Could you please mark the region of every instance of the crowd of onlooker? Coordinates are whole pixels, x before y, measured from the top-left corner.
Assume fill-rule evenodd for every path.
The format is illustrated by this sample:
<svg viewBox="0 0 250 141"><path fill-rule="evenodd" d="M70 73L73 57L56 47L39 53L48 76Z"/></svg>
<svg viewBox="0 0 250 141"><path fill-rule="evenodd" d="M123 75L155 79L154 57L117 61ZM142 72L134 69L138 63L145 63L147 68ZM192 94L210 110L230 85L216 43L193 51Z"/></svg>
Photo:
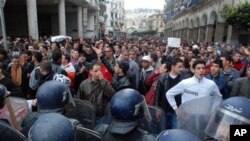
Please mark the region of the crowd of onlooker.
<svg viewBox="0 0 250 141"><path fill-rule="evenodd" d="M145 97L148 104L160 107L166 112L173 113L174 109L170 106L166 98L166 92L179 83L181 80L193 77L195 69L193 66L196 61L201 59L205 61L205 71L201 75L215 82L224 99L232 96L241 95L250 98L250 44L245 44L240 46L236 46L224 43L212 43L189 41L183 41L180 47L176 48L167 45L167 41L159 37L143 37L125 38L118 41L110 37L106 36L101 40L80 38L75 40L65 38L51 43L50 38L45 36L37 40L25 38L8 38L8 51L2 45L0 48L0 83L7 87L12 96L22 97L28 99L34 99L38 88L45 82L51 80L56 73L65 75L71 79L70 90L74 96L91 102L96 106L97 117L101 119L105 113L106 107L111 97L118 91L125 88L132 88L137 90ZM176 96L177 105L181 104L181 98ZM169 125L169 129L175 125Z"/></svg>

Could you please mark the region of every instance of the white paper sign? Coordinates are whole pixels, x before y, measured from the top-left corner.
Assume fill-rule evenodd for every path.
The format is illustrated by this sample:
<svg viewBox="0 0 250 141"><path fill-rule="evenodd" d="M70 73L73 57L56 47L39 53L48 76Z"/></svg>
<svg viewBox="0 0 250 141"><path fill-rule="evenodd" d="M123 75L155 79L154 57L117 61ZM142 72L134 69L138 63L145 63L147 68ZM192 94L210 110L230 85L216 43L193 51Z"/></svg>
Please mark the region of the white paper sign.
<svg viewBox="0 0 250 141"><path fill-rule="evenodd" d="M65 39L70 39L71 41L72 38L68 36L62 35L57 35L59 36L55 36L51 37L51 42L56 42L56 40Z"/></svg>
<svg viewBox="0 0 250 141"><path fill-rule="evenodd" d="M168 45L171 47L179 48L180 46L181 40L182 39L178 38L169 37L168 40Z"/></svg>

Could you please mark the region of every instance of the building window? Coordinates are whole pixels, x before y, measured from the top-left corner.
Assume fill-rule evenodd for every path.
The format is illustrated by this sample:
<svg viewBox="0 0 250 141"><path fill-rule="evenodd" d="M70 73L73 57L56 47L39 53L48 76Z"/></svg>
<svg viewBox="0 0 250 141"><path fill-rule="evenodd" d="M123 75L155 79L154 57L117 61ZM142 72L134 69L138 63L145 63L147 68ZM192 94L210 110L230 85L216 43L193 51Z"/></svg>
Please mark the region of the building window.
<svg viewBox="0 0 250 141"><path fill-rule="evenodd" d="M113 12L111 12L111 17L113 20Z"/></svg>
<svg viewBox="0 0 250 141"><path fill-rule="evenodd" d="M113 22L111 22L111 27L113 27Z"/></svg>
<svg viewBox="0 0 250 141"><path fill-rule="evenodd" d="M117 13L115 13L115 17L117 20Z"/></svg>

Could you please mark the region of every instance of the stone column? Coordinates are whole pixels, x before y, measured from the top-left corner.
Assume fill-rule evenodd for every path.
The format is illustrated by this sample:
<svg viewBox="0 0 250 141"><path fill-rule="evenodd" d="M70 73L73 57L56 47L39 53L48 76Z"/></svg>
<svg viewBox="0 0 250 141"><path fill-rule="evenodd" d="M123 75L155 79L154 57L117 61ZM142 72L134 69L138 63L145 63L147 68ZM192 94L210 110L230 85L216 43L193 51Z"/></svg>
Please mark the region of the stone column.
<svg viewBox="0 0 250 141"><path fill-rule="evenodd" d="M186 30L187 29L183 28L182 33L182 39L185 40L186 36Z"/></svg>
<svg viewBox="0 0 250 141"><path fill-rule="evenodd" d="M198 33L197 40L199 43L200 39L200 35L201 29L202 28L198 27Z"/></svg>
<svg viewBox="0 0 250 141"><path fill-rule="evenodd" d="M196 31L195 35L196 37L195 36L195 41L198 41L199 37L199 27L196 27Z"/></svg>
<svg viewBox="0 0 250 141"><path fill-rule="evenodd" d="M183 30L183 40L187 40L187 30L189 29L185 28Z"/></svg>
<svg viewBox="0 0 250 141"><path fill-rule="evenodd" d="M58 10L59 18L59 34L62 35L66 35L66 22L65 7L65 0L59 0Z"/></svg>
<svg viewBox="0 0 250 141"><path fill-rule="evenodd" d="M181 40L185 39L184 38L184 35L185 31L183 27L181 30Z"/></svg>
<svg viewBox="0 0 250 141"><path fill-rule="evenodd" d="M231 41L237 41L239 38L240 31L234 28L232 27L234 26L229 25L228 28L227 39L226 43L230 44L231 43L233 42Z"/></svg>
<svg viewBox="0 0 250 141"><path fill-rule="evenodd" d="M79 5L77 14L78 18L77 20L78 24L78 35L79 37L83 37L83 11L81 6L80 7Z"/></svg>
<svg viewBox="0 0 250 141"><path fill-rule="evenodd" d="M199 35L198 40L201 41L205 41L205 37L206 33L205 35L206 31L206 27L205 26L201 26L200 28L199 26Z"/></svg>
<svg viewBox="0 0 250 141"><path fill-rule="evenodd" d="M205 41L207 42L211 42L212 41L213 33L214 32L213 29L213 25L207 25L206 28L206 34Z"/></svg>
<svg viewBox="0 0 250 141"><path fill-rule="evenodd" d="M38 26L37 11L37 7L36 0L26 0L27 6L27 10L28 24L29 36L30 36L34 39L39 39Z"/></svg>
<svg viewBox="0 0 250 141"><path fill-rule="evenodd" d="M171 37L174 37L174 31L172 27L171 30Z"/></svg>
<svg viewBox="0 0 250 141"><path fill-rule="evenodd" d="M84 26L83 31L86 35L86 30L88 23L87 24L88 18L88 12L87 8L83 8L83 28Z"/></svg>
<svg viewBox="0 0 250 141"><path fill-rule="evenodd" d="M193 40L194 35L193 37L194 29L195 28L189 28L189 33L188 37L189 35L189 40Z"/></svg>
<svg viewBox="0 0 250 141"><path fill-rule="evenodd" d="M222 23L217 23L216 26L215 34L215 38L214 42L217 42L222 43L223 41L224 33L224 29L225 25Z"/></svg>
<svg viewBox="0 0 250 141"><path fill-rule="evenodd" d="M179 29L179 38L182 38L182 29Z"/></svg>
<svg viewBox="0 0 250 141"><path fill-rule="evenodd" d="M177 37L178 35L178 34L177 30L174 30L174 37Z"/></svg>
<svg viewBox="0 0 250 141"><path fill-rule="evenodd" d="M171 33L170 29L166 29L166 36L169 37L170 37L170 31Z"/></svg>
<svg viewBox="0 0 250 141"><path fill-rule="evenodd" d="M179 30L176 30L176 35L174 36L178 38L179 36Z"/></svg>
<svg viewBox="0 0 250 141"><path fill-rule="evenodd" d="M192 36L194 41L197 41L198 37L198 28L196 27L194 28L193 29L193 36Z"/></svg>
<svg viewBox="0 0 250 141"><path fill-rule="evenodd" d="M187 29L187 35L186 40L189 40L190 29L188 27Z"/></svg>

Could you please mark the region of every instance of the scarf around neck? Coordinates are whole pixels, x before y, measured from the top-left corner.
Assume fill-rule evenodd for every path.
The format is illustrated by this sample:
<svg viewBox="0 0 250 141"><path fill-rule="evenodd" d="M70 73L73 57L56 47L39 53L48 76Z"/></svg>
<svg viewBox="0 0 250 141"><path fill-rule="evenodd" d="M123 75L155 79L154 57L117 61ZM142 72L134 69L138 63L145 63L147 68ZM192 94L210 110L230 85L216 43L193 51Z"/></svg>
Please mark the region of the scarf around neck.
<svg viewBox="0 0 250 141"><path fill-rule="evenodd" d="M11 68L11 75L13 82L16 86L20 86L21 85L22 77L22 70L21 66L20 66L16 68L12 65Z"/></svg>

